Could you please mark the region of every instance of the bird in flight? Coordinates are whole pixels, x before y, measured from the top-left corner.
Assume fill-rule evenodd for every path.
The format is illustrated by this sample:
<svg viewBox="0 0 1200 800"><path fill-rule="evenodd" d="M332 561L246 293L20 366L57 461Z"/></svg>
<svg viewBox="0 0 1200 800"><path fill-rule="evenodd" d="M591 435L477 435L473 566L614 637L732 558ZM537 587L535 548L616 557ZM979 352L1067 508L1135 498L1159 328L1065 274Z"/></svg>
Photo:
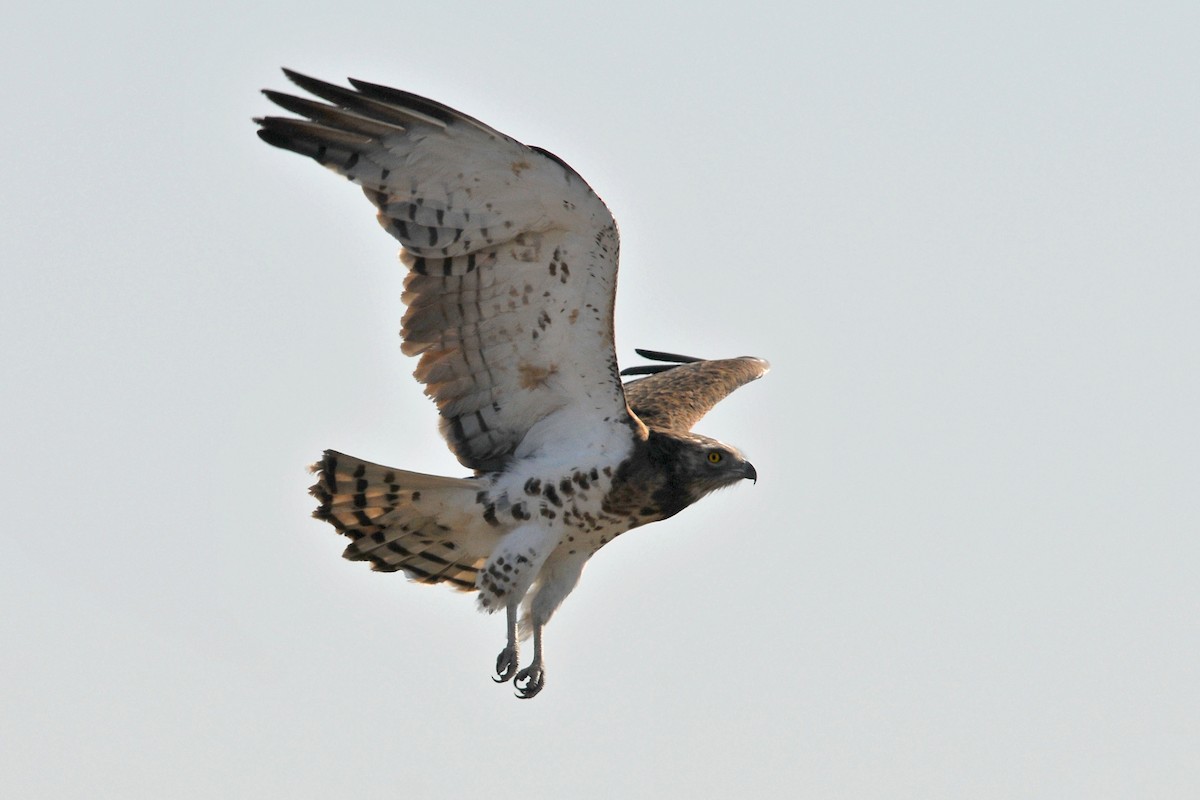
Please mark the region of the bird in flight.
<svg viewBox="0 0 1200 800"><path fill-rule="evenodd" d="M424 583L442 583L477 595L480 611L506 613L506 644L496 660L496 680L514 682L518 697L532 698L544 687L543 628L579 579L585 564L596 551L625 531L671 517L711 492L758 475L738 449L690 431L698 420L729 393L767 372L767 361L752 357L705 360L639 349L653 363L619 372L614 344L613 313L619 250L616 223L605 204L570 166L544 149L527 146L450 107L410 93L353 79L349 89L285 70L291 82L323 102L265 89L269 100L298 117L268 116L254 120L265 143L307 156L362 187L383 227L402 244L400 259L408 270L403 292L402 353L419 357L414 375L439 409L441 433L470 478L442 477L383 466L330 450L313 467L317 517L351 540L343 556ZM522 669L517 645L532 635L533 659Z"/></svg>

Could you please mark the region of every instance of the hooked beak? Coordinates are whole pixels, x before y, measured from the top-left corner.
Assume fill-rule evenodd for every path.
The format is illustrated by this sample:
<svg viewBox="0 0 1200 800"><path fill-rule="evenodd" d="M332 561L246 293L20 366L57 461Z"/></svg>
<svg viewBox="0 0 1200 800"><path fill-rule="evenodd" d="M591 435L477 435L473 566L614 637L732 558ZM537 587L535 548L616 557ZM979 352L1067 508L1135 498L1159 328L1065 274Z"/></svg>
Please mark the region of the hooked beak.
<svg viewBox="0 0 1200 800"><path fill-rule="evenodd" d="M746 479L750 479L756 483L757 481L757 473L755 468L748 460L744 465L744 472L743 477Z"/></svg>

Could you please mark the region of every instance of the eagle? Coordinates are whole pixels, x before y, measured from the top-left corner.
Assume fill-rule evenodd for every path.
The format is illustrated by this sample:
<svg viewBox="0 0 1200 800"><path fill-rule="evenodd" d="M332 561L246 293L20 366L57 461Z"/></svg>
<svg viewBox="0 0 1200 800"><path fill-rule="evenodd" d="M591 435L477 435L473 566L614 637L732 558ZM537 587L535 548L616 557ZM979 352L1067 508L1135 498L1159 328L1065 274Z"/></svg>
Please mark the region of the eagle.
<svg viewBox="0 0 1200 800"><path fill-rule="evenodd" d="M285 70L287 78L320 101L264 89L267 99L293 115L255 118L262 141L308 157L359 185L378 211L377 220L402 245L400 259L407 268L403 294L402 353L419 357L414 375L438 407L441 434L470 477L444 477L387 467L330 450L311 468L317 479L310 492L320 504L313 514L350 540L343 557L423 583L441 583L477 595L479 610L506 613L506 643L496 660L495 681L513 681L518 698L533 698L544 688L543 629L597 551L625 531L668 518L716 490L758 476L754 466L734 447L690 431L697 421L729 393L767 372L767 361L753 357L706 360L649 350L636 351L653 363L619 372L614 343L613 316L619 244L616 222L603 201L571 167L547 150L523 144L460 111L411 93L354 79L350 89ZM522 669L517 644L532 635L533 659Z"/></svg>

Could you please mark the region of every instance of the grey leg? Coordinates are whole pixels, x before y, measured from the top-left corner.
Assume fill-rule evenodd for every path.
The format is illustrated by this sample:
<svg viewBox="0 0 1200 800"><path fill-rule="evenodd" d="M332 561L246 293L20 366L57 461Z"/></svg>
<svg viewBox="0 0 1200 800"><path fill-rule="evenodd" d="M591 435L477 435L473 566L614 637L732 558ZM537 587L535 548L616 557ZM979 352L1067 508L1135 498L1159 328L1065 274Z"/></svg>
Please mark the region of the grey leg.
<svg viewBox="0 0 1200 800"><path fill-rule="evenodd" d="M543 689L545 674L542 655L542 640L543 624L534 621L533 629L534 657L532 663L527 667L517 672L514 682L518 697L522 699L529 699L535 696Z"/></svg>
<svg viewBox="0 0 1200 800"><path fill-rule="evenodd" d="M507 642L506 646L497 657L496 668L496 676L492 679L499 683L505 682L512 678L519 664L517 634L517 621L519 606L519 601L509 601L506 610L507 632Z"/></svg>

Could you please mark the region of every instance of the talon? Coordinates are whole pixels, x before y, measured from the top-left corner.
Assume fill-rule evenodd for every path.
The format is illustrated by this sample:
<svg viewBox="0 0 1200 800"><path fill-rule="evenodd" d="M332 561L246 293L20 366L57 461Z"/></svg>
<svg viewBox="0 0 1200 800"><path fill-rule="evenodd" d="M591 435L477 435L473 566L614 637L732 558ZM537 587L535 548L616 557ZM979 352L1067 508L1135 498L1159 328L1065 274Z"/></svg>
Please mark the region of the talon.
<svg viewBox="0 0 1200 800"><path fill-rule="evenodd" d="M507 647L497 656L496 667L496 676L492 679L498 683L506 682L512 678L518 667L518 651L514 648Z"/></svg>
<svg viewBox="0 0 1200 800"><path fill-rule="evenodd" d="M514 685L517 691L517 697L521 699L530 699L537 695L544 687L544 669L537 663L518 672L514 681Z"/></svg>

